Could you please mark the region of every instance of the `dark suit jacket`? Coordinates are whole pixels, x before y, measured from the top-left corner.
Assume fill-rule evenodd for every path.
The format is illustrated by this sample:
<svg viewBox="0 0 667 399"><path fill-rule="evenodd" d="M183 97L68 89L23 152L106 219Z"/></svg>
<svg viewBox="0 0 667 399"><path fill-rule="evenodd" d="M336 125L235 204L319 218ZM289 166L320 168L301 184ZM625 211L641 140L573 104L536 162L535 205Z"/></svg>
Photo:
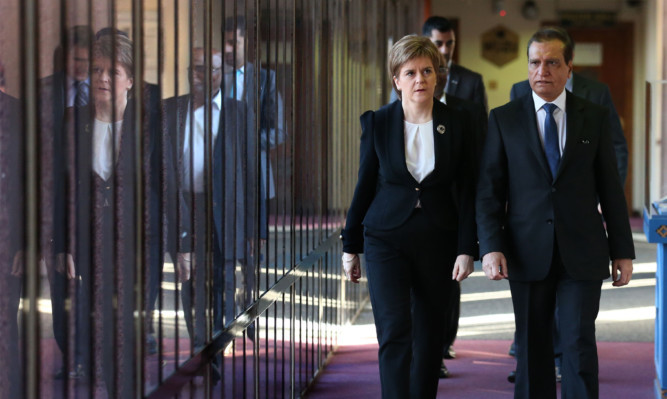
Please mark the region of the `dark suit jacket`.
<svg viewBox="0 0 667 399"><path fill-rule="evenodd" d="M140 205L136 201L136 189L135 140L139 134L143 150L141 171L143 180L145 207L144 217L146 252L159 257L149 261L161 261L161 257L155 250L161 248L160 242L162 199L162 174L165 144L158 128L159 110L147 110L143 117L144 129L140 132L135 132L134 100L129 100L123 117L121 145L118 158L114 164L114 173L110 178L114 184L116 191L121 190L117 185L122 184L123 196L115 195L118 201L115 205L114 216L118 237L121 237L127 253L134 253L133 244L136 231L135 213ZM56 246L59 252L68 252L73 254L76 263L85 265L92 262L92 237L91 230L93 214L93 180L94 173L92 167L94 121L90 105L80 108L68 108L65 117L63 140L63 145L56 147L55 164L61 164L67 167L57 169L56 174L66 174L60 180L69 182L55 189L55 231L64 231L69 230L70 240L55 235L59 242ZM123 181L119 183L119 175Z"/></svg>
<svg viewBox="0 0 667 399"><path fill-rule="evenodd" d="M23 248L24 214L24 204L25 200L23 188L24 175L23 154L23 135L20 104L18 100L0 91L0 208L0 276L3 276L11 270L11 261L16 253Z"/></svg>
<svg viewBox="0 0 667 399"><path fill-rule="evenodd" d="M634 258L634 249L623 190L618 175L608 125L608 111L604 108L568 93L566 102L567 124L567 140L557 174L553 182L539 136L532 96L525 96L491 111L487 138L482 158L477 194L477 220L481 255L496 251L503 252L508 262L509 279L520 281L536 281L546 277L551 265L554 239L558 242L559 251L566 270L574 279L606 279L609 275L609 259ZM605 218L607 231L597 210L598 197Z"/></svg>
<svg viewBox="0 0 667 399"><path fill-rule="evenodd" d="M574 72L573 77L573 94L586 99L594 103L605 107L609 109L609 124L616 157L618 172L621 178L621 182L623 185L627 176L628 164L628 151L626 142L618 114L612 100L608 86L604 83L586 78ZM510 101L532 92L528 80L513 84L510 95Z"/></svg>
<svg viewBox="0 0 667 399"><path fill-rule="evenodd" d="M256 236L258 220L256 215L257 191L257 141L252 120L247 116L245 103L229 98L223 98L218 134L214 143L212 164L213 176L210 182L212 189L212 205L213 219L217 240L216 244L226 260L241 259L247 255L247 241ZM190 100L190 95L185 95L164 100L164 124L173 152L173 163L178 171L182 171L184 135ZM185 193L180 186L181 178L179 178L176 189L171 191L169 197L178 198L179 205L171 206L168 217L169 226L179 226L180 242L171 241L170 252L192 252L191 231L192 222L191 218L190 193ZM176 209L181 214L179 219Z"/></svg>
<svg viewBox="0 0 667 399"><path fill-rule="evenodd" d="M485 113L488 112L488 107L484 84L481 75L460 65L452 63L450 68L448 77L449 81L446 92L449 95L472 101L483 106Z"/></svg>
<svg viewBox="0 0 667 399"><path fill-rule="evenodd" d="M275 197L275 186L272 166L268 157L268 151L285 141L287 132L284 120L283 101L277 90L275 72L264 68L259 68L259 88L254 87L255 64L247 63L245 67L246 78L244 82L245 86L242 99L252 110L248 111L248 115L259 115L260 129L259 135L260 145L260 169L262 174L268 178L263 177L262 189L266 194L262 194L262 200ZM259 109L255 111L254 109L257 98L259 102Z"/></svg>
<svg viewBox="0 0 667 399"><path fill-rule="evenodd" d="M458 254L476 255L476 238L474 218L473 180L471 163L473 159L469 133L464 125L466 118L458 111L435 100L433 110L435 169L421 183L417 182L407 169L405 157L403 108L399 100L380 108L377 112L368 111L361 116L362 131L358 180L353 199L347 215L346 226L342 234L344 251L350 253L363 253L363 226L378 230L390 230L403 224L412 213L419 199L424 211L439 228L458 231ZM445 127L444 133L437 132L440 125Z"/></svg>
<svg viewBox="0 0 667 399"><path fill-rule="evenodd" d="M488 128L488 119L486 111L483 106L472 101L463 99L447 94L446 95L446 104L457 109L462 111L468 115L469 119L468 125L472 134L472 143L476 157L476 160L479 160ZM475 161L475 166L478 164Z"/></svg>

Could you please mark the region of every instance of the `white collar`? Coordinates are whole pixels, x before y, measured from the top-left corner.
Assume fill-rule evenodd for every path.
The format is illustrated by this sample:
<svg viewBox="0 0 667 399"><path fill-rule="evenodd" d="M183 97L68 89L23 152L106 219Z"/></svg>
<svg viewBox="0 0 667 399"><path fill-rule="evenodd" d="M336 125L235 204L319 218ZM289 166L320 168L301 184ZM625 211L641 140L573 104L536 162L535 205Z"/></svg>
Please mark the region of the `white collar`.
<svg viewBox="0 0 667 399"><path fill-rule="evenodd" d="M562 92L554 101L549 102L556 105L560 110L565 111L566 101L566 91L564 88ZM539 111L547 101L538 96L534 91L532 91L533 101L534 99L535 112Z"/></svg>

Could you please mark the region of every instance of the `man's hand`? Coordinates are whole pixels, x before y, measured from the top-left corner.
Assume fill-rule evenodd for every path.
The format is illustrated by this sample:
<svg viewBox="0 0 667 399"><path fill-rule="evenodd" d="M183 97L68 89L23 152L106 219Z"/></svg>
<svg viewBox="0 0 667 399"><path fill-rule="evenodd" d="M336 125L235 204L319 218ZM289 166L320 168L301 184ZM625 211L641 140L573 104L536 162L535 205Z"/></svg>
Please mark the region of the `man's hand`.
<svg viewBox="0 0 667 399"><path fill-rule="evenodd" d="M191 271L194 271L195 265L195 260L194 253L180 253L180 251L177 255L177 259L175 269L177 275L178 281L183 282L190 281Z"/></svg>
<svg viewBox="0 0 667 399"><path fill-rule="evenodd" d="M632 259L617 259L612 261L612 279L613 281L612 285L618 287L627 285L630 281L632 276L633 268Z"/></svg>
<svg viewBox="0 0 667 399"><path fill-rule="evenodd" d="M358 255L356 254L343 253L342 260L344 273L348 280L354 283L358 283L361 277L361 273L360 260Z"/></svg>
<svg viewBox="0 0 667 399"><path fill-rule="evenodd" d="M508 272L506 259L502 252L490 252L483 256L483 262L482 260L483 269L487 277L491 280L500 280L504 278L508 278Z"/></svg>
<svg viewBox="0 0 667 399"><path fill-rule="evenodd" d="M473 261L473 257L469 255L462 254L457 256L454 266L452 275L452 279L460 282L469 276L473 272L474 268Z"/></svg>
<svg viewBox="0 0 667 399"><path fill-rule="evenodd" d="M60 253L56 255L56 264L55 271L61 274L66 274L69 279L73 279L76 277L76 273L75 266L72 255L68 253Z"/></svg>

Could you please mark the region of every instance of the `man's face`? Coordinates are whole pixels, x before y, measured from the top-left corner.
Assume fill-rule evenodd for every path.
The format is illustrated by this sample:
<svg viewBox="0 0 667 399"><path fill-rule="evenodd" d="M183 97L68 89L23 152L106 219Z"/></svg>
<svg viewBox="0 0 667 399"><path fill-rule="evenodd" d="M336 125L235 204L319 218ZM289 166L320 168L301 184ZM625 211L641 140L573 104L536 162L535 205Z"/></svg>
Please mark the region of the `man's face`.
<svg viewBox="0 0 667 399"><path fill-rule="evenodd" d="M455 35L453 30L445 32L441 32L434 28L431 32L430 39L436 46L441 54L445 57L446 62L449 63L453 55L455 47Z"/></svg>
<svg viewBox="0 0 667 399"><path fill-rule="evenodd" d="M204 97L205 81L206 77L205 54L204 49L200 48L193 49L193 55L191 67L190 67L192 75L192 89L194 96L203 99ZM219 50L215 49L211 49L211 96L213 96L217 93L221 86L222 80L222 56Z"/></svg>
<svg viewBox="0 0 667 399"><path fill-rule="evenodd" d="M88 79L89 67L89 49L86 47L73 46L67 53L66 66L66 72L68 76L75 80L80 81Z"/></svg>
<svg viewBox="0 0 667 399"><path fill-rule="evenodd" d="M244 48L245 40L243 32L239 29L237 29L236 33L229 31L225 32L224 59L225 65L234 68L232 69L237 69L243 66L245 62L245 57Z"/></svg>
<svg viewBox="0 0 667 399"><path fill-rule="evenodd" d="M572 71L572 61L565 62L563 53L564 45L560 40L552 40L545 42L533 42L530 46L528 53L528 62L529 82L532 89L539 97L548 102L555 100L563 91Z"/></svg>

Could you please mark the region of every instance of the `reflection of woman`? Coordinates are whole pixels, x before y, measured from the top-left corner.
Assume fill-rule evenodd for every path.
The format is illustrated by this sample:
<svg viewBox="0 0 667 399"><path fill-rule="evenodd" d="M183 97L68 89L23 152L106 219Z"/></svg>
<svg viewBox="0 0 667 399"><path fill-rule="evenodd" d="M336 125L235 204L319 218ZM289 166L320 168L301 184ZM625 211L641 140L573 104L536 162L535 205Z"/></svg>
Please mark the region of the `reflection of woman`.
<svg viewBox="0 0 667 399"><path fill-rule="evenodd" d="M133 72L132 43L128 38L120 35L105 35L96 41L92 49L91 102L89 106L70 110L68 116L68 148L73 150L67 155L70 163L70 226L74 226L74 241L70 245L70 252L74 254L74 261L85 285L83 292L92 292L93 322L93 374L97 379L102 375L111 397L129 397L133 391L134 360L134 336L133 313L135 309L134 287L137 264L135 257L137 252L137 216L146 217L136 199L139 194L136 190L137 166L135 159L138 139L143 141L143 186L152 188L141 193L149 201L155 196L154 181L159 174L158 144L146 137L157 137L153 129L135 132L134 104L129 95L134 83ZM153 126L151 117L144 115L144 126ZM145 242L152 243L152 237L146 237Z"/></svg>
<svg viewBox="0 0 667 399"><path fill-rule="evenodd" d="M358 253L365 252L369 287L379 344L379 360L383 398L435 398L443 343L447 291L472 272L476 241L473 201L472 150L462 116L433 98L437 71L442 61L437 49L427 37L405 36L390 49L388 65L393 84L401 99L385 106L374 112L368 111L361 116L362 131L358 181L343 233L345 275L354 282L358 282L361 275Z"/></svg>

